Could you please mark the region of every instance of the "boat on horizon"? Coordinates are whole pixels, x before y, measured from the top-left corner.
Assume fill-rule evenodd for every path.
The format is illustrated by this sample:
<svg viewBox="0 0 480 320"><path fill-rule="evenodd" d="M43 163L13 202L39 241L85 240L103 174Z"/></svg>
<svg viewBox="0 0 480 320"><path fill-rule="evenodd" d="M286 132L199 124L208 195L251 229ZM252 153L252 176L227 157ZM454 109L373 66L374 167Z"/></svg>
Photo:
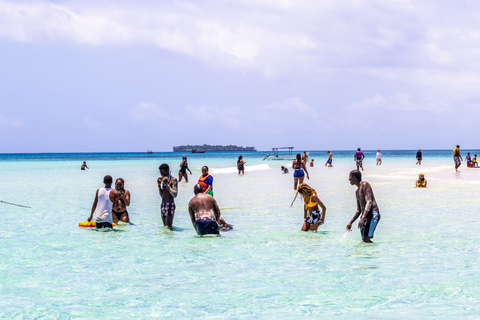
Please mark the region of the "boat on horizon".
<svg viewBox="0 0 480 320"><path fill-rule="evenodd" d="M191 153L205 153L206 151L205 150L197 149L193 149L192 148Z"/></svg>

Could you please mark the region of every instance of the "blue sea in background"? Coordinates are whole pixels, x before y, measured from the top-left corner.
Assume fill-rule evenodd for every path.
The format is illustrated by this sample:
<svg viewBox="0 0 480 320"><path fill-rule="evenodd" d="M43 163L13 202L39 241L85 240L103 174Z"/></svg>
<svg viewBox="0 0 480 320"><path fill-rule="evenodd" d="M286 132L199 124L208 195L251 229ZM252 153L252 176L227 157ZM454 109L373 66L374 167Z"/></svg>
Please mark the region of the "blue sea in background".
<svg viewBox="0 0 480 320"><path fill-rule="evenodd" d="M480 170L467 168L464 162L457 174L453 167L452 150L423 150L422 166L416 166L415 150L382 150L383 165L375 166L375 151L365 151L363 178L372 185L382 216L372 244L362 244L359 229L347 233L345 228L356 210L355 188L348 183L348 173L355 168L354 151L332 151L334 168L323 167L327 159L327 151L309 151L309 157L315 159L315 167L309 169L310 179L304 181L314 187L327 208L326 222L317 233L300 231L303 221L303 203L300 198L290 207L294 194L292 174L281 174L280 166L291 166L291 161L264 161L265 154L273 152L221 152L198 154L185 153L193 175L188 183L180 182L173 232L163 227L160 216L160 199L156 183L159 164L168 163L177 178L182 153L96 153L0 154L0 200L30 206L30 209L0 203L0 213L3 227L0 233L0 319L131 319L162 318L269 319L273 318L378 319L478 319L480 312L480 249L478 245L480 229ZM89 216L96 191L106 174L124 178L133 198L128 212L134 225L119 224L114 232L99 232L77 226ZM222 211L222 216L235 227L220 237L198 237L192 226L187 208L203 165L208 165L214 178L215 197ZM246 160L245 176L238 176L235 165L239 154ZM413 188L419 172L425 173L428 189ZM462 150L463 158L468 152L480 154L480 150ZM83 161L87 162L89 170L79 170Z"/></svg>

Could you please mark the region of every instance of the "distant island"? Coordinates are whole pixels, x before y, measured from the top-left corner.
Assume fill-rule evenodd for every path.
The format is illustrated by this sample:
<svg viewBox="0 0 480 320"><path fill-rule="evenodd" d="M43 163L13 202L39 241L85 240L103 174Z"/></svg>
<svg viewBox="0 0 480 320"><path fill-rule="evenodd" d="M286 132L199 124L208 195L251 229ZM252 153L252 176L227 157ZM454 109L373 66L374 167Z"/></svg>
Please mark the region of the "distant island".
<svg viewBox="0 0 480 320"><path fill-rule="evenodd" d="M240 146L240 147L233 145L224 146L218 145L209 145L206 144L202 145L190 145L174 146L173 149L174 152L197 152L214 151L218 152L219 151L258 151L253 147L244 147Z"/></svg>

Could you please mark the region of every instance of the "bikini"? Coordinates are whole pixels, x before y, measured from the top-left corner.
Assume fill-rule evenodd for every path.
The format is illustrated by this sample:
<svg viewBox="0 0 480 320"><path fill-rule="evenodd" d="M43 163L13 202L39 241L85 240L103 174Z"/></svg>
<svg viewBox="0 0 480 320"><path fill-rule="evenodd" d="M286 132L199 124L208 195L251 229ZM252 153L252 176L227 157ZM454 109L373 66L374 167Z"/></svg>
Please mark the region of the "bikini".
<svg viewBox="0 0 480 320"><path fill-rule="evenodd" d="M307 218L306 217L305 222L312 224L315 224L320 222L321 220L322 222L322 214L320 210L318 210L311 212L308 209L308 208L312 208L319 205L318 204L318 203L312 200L313 195L311 195L309 201L309 203L306 203L304 199L305 209L307 209Z"/></svg>

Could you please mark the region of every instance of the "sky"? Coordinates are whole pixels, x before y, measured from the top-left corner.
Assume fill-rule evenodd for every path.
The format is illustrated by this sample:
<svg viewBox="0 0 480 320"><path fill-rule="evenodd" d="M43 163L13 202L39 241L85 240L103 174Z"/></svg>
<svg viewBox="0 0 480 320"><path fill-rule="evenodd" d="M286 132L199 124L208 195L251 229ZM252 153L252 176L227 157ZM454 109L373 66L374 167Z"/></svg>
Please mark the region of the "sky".
<svg viewBox="0 0 480 320"><path fill-rule="evenodd" d="M268 150L273 147L294 146L295 150L404 149L451 149L458 144L463 148L478 148L478 121L480 114L480 2L467 0L450 1L436 0L411 1L405 0L197 0L193 1L123 0L50 0L0 0L0 134L2 138L0 153L33 152L115 152L172 151L172 146L190 144L254 146L258 150Z"/></svg>

